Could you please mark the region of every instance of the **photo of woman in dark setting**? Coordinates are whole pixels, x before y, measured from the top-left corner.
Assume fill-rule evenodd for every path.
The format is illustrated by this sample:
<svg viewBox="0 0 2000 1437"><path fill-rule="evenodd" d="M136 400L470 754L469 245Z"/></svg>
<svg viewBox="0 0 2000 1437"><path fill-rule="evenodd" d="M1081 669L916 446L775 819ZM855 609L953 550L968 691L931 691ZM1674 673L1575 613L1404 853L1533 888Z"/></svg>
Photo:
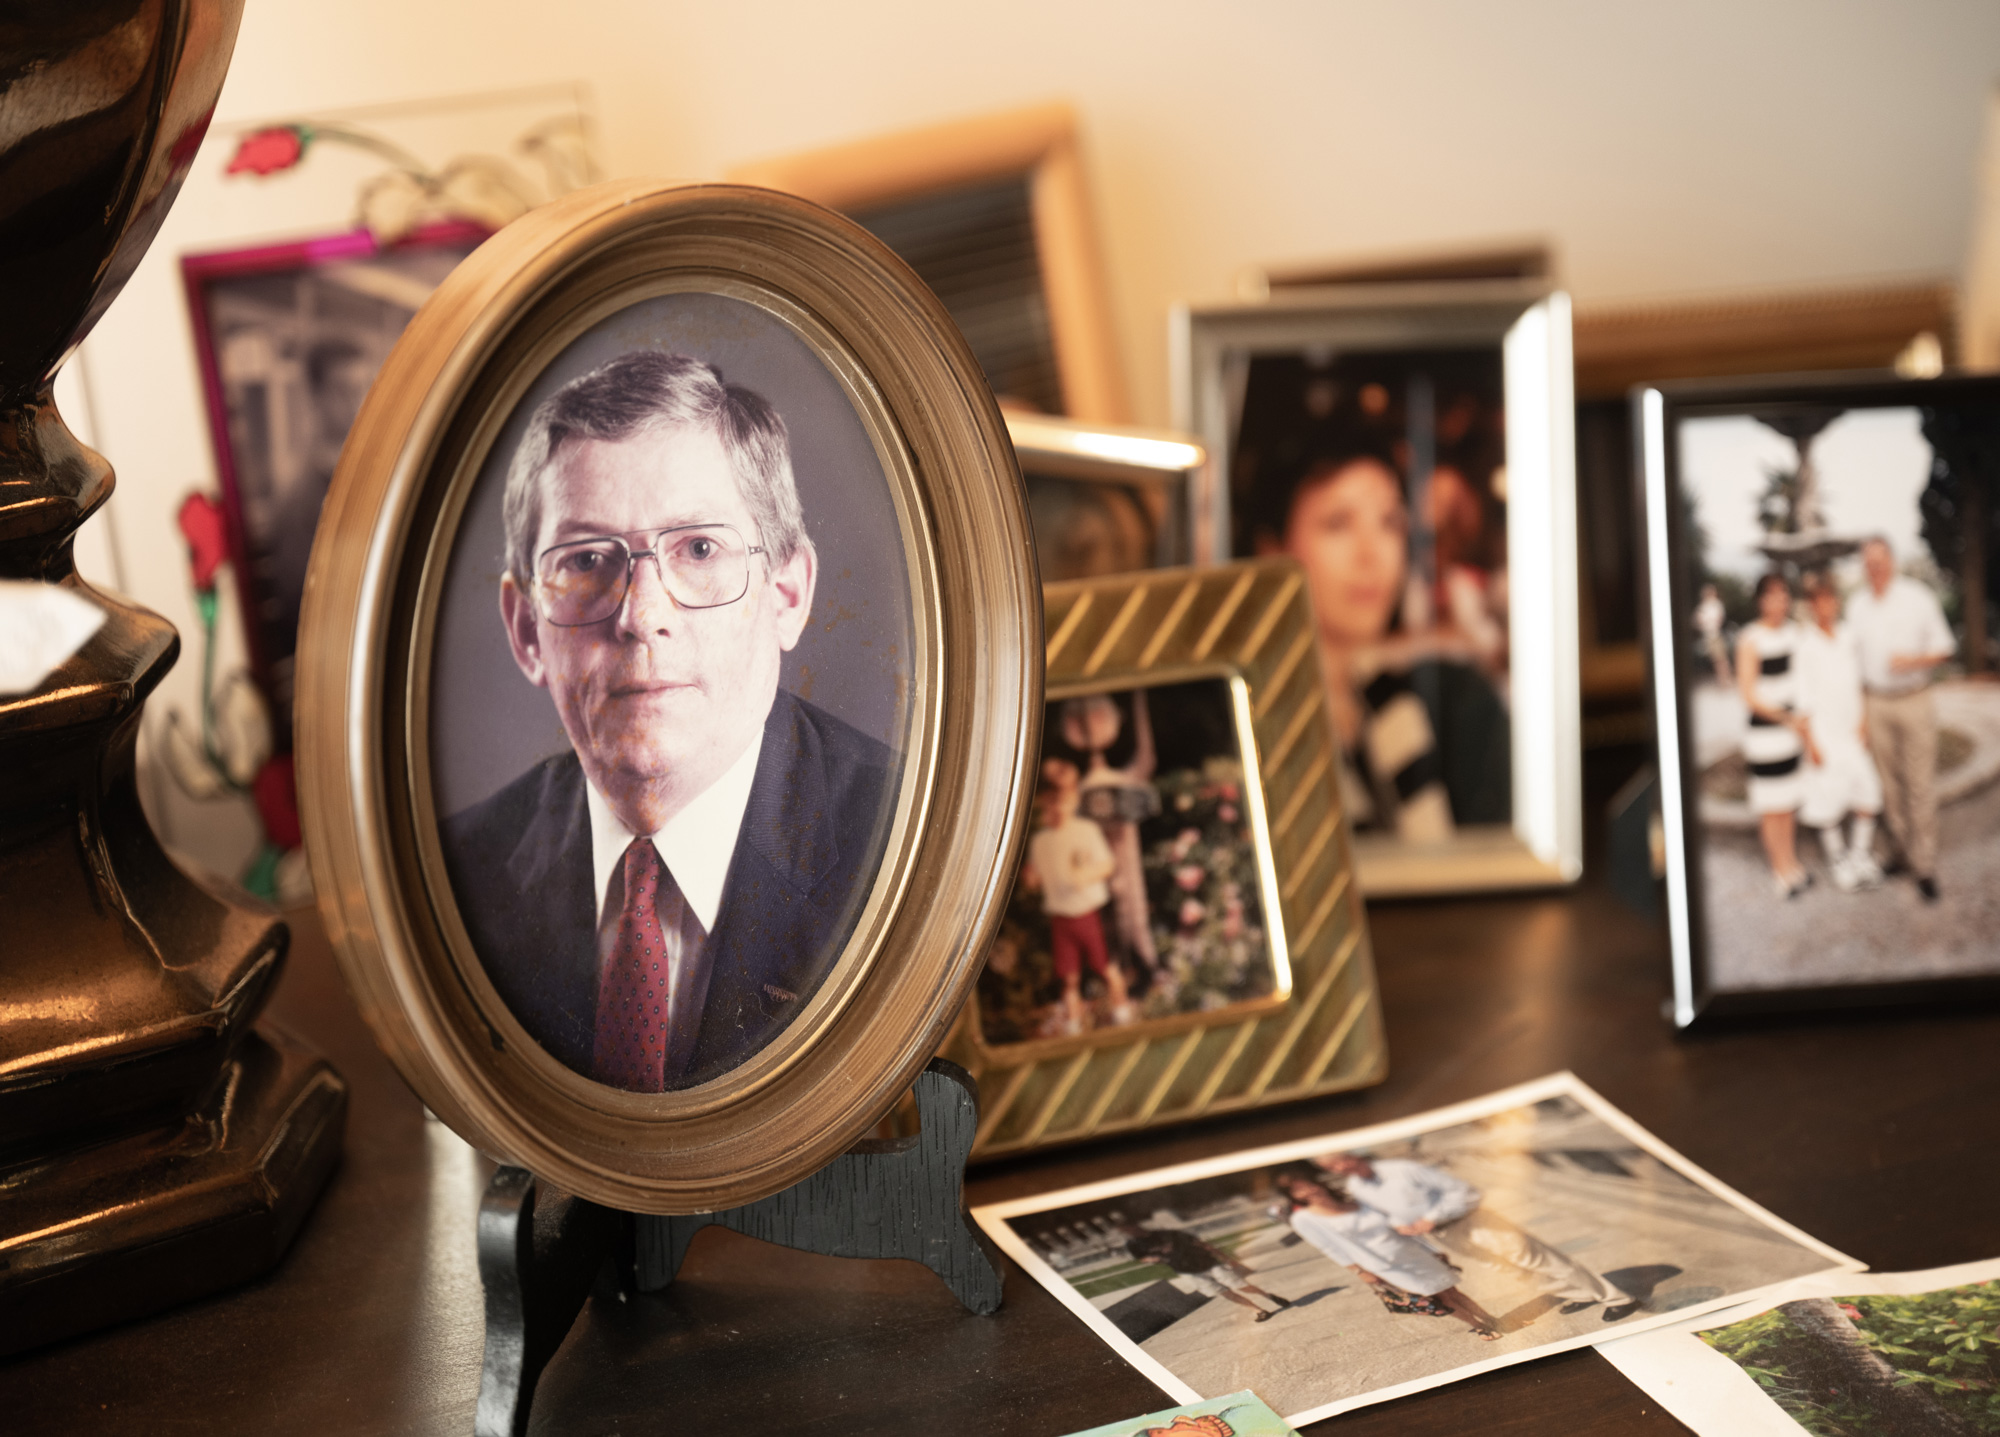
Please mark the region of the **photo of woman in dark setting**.
<svg viewBox="0 0 2000 1437"><path fill-rule="evenodd" d="M1505 522L1500 361L1496 352L1328 357L1261 356L1250 361L1232 478L1238 552L1291 555L1305 568L1333 721L1342 747L1344 798L1354 827L1414 842L1442 842L1461 826L1507 824L1511 818L1511 747L1507 705Z"/></svg>

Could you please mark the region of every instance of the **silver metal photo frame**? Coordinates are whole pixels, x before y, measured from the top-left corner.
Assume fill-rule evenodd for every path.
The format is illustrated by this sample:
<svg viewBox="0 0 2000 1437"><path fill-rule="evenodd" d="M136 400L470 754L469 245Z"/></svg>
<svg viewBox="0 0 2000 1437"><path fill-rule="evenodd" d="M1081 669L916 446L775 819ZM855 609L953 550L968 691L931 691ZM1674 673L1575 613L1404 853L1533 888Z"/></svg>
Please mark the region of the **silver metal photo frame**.
<svg viewBox="0 0 2000 1437"><path fill-rule="evenodd" d="M1208 452L1188 435L1170 431L1103 424L1011 410L1004 415L1027 489L1043 582L1091 579L1124 572L1184 565L1195 561L1193 534L1197 519L1210 502L1211 473Z"/></svg>
<svg viewBox="0 0 2000 1437"><path fill-rule="evenodd" d="M1177 307L1170 320L1174 422L1207 447L1214 479L1195 523L1195 553L1210 562L1294 546L1302 495L1336 488L1355 443L1381 457L1379 471L1400 490L1396 514L1378 518L1407 530L1388 623L1361 649L1332 644L1329 610L1316 599L1323 667L1349 676L1328 679L1342 741L1360 887L1371 898L1568 884L1582 872L1582 824L1573 405L1569 297L1538 282L1352 285L1282 291L1266 302ZM1399 694L1421 697L1431 746L1380 720ZM1436 699L1438 673L1479 700L1459 722ZM1271 385L1284 389L1297 431L1270 438ZM1483 648L1456 619L1467 594L1472 626L1485 625ZM1343 687L1363 726L1339 723ZM1371 789L1385 818L1371 824L1366 813ZM1280 516L1259 529L1256 514Z"/></svg>

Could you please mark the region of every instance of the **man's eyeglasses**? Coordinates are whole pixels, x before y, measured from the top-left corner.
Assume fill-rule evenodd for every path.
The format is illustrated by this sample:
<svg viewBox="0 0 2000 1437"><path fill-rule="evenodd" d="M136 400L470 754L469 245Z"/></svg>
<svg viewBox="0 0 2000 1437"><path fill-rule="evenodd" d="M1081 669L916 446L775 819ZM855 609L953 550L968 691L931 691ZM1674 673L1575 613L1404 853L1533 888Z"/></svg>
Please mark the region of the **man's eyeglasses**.
<svg viewBox="0 0 2000 1437"><path fill-rule="evenodd" d="M560 544L543 551L535 563L535 582L547 621L557 626L580 626L599 622L614 615L626 597L638 560L654 558L664 589L684 609L715 608L735 603L747 594L750 556L763 553L763 548L747 545L739 530L727 524L702 524L639 532L629 536L601 536ZM650 547L635 550L627 540L651 537Z"/></svg>

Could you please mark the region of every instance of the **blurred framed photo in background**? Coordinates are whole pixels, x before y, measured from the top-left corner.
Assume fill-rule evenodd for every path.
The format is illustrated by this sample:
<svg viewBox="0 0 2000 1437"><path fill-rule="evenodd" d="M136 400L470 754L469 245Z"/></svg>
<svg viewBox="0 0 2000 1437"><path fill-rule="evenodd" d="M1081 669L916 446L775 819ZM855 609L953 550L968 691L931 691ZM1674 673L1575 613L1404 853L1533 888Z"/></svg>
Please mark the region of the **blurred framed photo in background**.
<svg viewBox="0 0 2000 1437"><path fill-rule="evenodd" d="M909 264L953 316L1002 406L1113 424L1127 420L1128 406L1075 111L1067 103L1053 102L895 132L739 165L727 176L732 182L777 189L835 209L861 224Z"/></svg>
<svg viewBox="0 0 2000 1437"><path fill-rule="evenodd" d="M1573 881L1581 867L1575 500L1568 299L1535 280L1275 290L1269 301L1178 310L1173 351L1177 420L1214 454L1217 480L1196 526L1196 551L1208 559L1288 553L1305 568L1362 890L1372 896L1539 886Z"/></svg>
<svg viewBox="0 0 2000 1437"><path fill-rule="evenodd" d="M1082 422L1011 410L1005 417L1027 490L1043 581L1059 582L1193 563L1192 535L1194 520L1208 500L1209 469L1205 450L1180 434Z"/></svg>
<svg viewBox="0 0 2000 1437"><path fill-rule="evenodd" d="M1990 378L1835 380L1796 378L1641 389L1634 400L1646 525L1648 611L1677 1023L1758 1010L1940 999L2000 984L2000 701L1993 628L1996 475L2000 475L2000 382Z"/></svg>
<svg viewBox="0 0 2000 1437"><path fill-rule="evenodd" d="M297 632L308 559L321 507L346 438L372 381L418 308L443 279L491 233L485 226L455 220L427 226L389 245L364 228L314 239L185 256L181 262L233 560L241 582L244 628L253 679L272 709L280 749L290 749Z"/></svg>
<svg viewBox="0 0 2000 1437"><path fill-rule="evenodd" d="M1047 701L1028 845L976 992L942 1053L978 1078L983 1099L974 1157L991 1156L1363 1086L1380 1080L1387 1064L1364 913L1355 884L1302 571L1277 558L1046 584Z"/></svg>

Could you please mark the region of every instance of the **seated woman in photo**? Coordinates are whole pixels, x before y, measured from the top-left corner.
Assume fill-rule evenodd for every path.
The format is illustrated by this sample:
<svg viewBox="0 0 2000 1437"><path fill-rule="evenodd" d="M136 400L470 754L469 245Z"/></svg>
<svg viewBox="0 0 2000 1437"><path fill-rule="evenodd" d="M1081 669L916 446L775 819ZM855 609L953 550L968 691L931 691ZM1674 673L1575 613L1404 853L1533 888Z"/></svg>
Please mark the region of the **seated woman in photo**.
<svg viewBox="0 0 2000 1437"><path fill-rule="evenodd" d="M1334 725L1343 751L1343 798L1356 829L1384 831L1409 841L1439 841L1467 824L1504 824L1511 821L1511 738L1507 709L1470 654L1460 655L1437 634L1413 632L1402 622L1411 576L1409 515L1399 459L1390 436L1361 419L1334 415L1288 473L1260 484L1251 520L1257 552L1289 554L1304 567Z"/></svg>
<svg viewBox="0 0 2000 1437"><path fill-rule="evenodd" d="M1355 1271L1391 1312L1458 1317L1481 1341L1495 1341L1500 1335L1496 1318L1456 1287L1457 1274L1425 1244L1396 1230L1382 1214L1356 1203L1304 1164L1278 1169L1272 1179L1291 1204L1290 1225L1297 1234L1332 1260Z"/></svg>

